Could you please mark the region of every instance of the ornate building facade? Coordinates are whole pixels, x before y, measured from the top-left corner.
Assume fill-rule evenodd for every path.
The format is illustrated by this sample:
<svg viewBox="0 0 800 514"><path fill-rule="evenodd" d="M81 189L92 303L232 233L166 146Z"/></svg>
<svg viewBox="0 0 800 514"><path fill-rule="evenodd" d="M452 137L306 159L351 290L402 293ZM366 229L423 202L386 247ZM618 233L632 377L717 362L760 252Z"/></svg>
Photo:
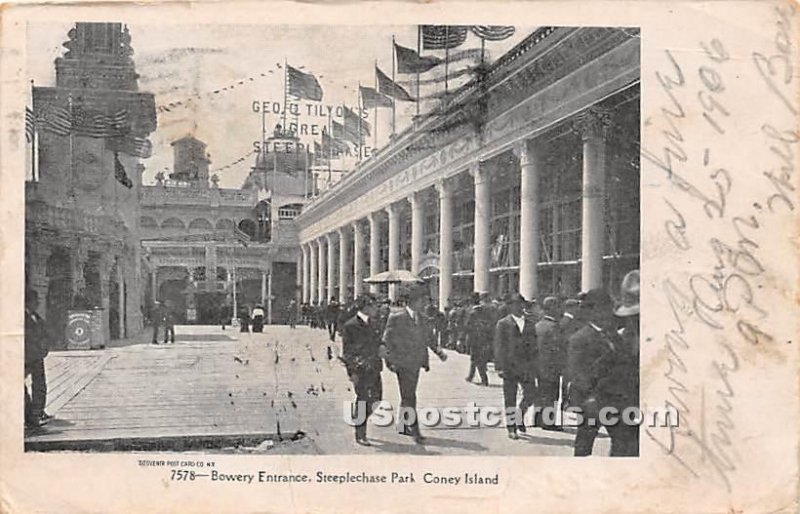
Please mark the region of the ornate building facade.
<svg viewBox="0 0 800 514"><path fill-rule="evenodd" d="M55 61L56 83L54 87L36 87L33 91L33 109L43 127L38 130L38 176L26 183L26 285L39 293L40 311L62 335L68 309L75 307L77 297L82 304L103 309L105 337L124 337L142 328L140 245L137 228L142 167L137 156L117 152L120 141L91 134L90 119L110 119L120 112L127 112L127 137L144 139L157 127L153 94L139 91L128 30L119 23L79 23L68 33L67 52ZM121 167L130 188L115 179L115 170Z"/></svg>
<svg viewBox="0 0 800 514"><path fill-rule="evenodd" d="M304 301L322 301L334 295L344 300L364 290L363 278L387 269L406 268L426 278L440 306L476 290L498 295L517 290L529 299L551 294L566 296L601 286L613 293L625 272L639 267L639 118L640 42L637 30L606 28L564 28L542 27L482 71L480 77L455 92L442 108L422 118L378 153L311 202L298 219L302 252L302 288Z"/></svg>

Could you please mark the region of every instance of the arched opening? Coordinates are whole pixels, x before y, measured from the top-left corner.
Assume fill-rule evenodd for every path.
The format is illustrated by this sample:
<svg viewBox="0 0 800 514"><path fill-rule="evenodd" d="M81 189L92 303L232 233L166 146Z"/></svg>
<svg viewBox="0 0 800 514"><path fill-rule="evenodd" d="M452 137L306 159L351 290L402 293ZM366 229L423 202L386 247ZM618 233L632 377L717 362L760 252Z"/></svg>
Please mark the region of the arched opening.
<svg viewBox="0 0 800 514"><path fill-rule="evenodd" d="M213 226L210 221L204 218L196 218L190 222L189 227L188 225L189 230L213 230Z"/></svg>
<svg viewBox="0 0 800 514"><path fill-rule="evenodd" d="M48 278L48 286L45 306L48 324L52 326L55 334L62 335L66 326L67 312L71 305L72 299L72 285L73 279L70 264L70 255L68 249L61 247L55 247L52 252L46 264L46 274ZM66 347L66 340L62 337L54 338L59 349Z"/></svg>
<svg viewBox="0 0 800 514"><path fill-rule="evenodd" d="M256 237L258 241L267 242L271 240L271 205L268 201L262 200L257 204L256 208L257 230Z"/></svg>
<svg viewBox="0 0 800 514"><path fill-rule="evenodd" d="M257 232L257 227L256 222L250 219L244 219L239 222L238 227L241 231L247 235L252 239L255 240Z"/></svg>
<svg viewBox="0 0 800 514"><path fill-rule="evenodd" d="M152 217L148 216L141 216L140 219L140 227L147 229L157 229L158 225L157 221Z"/></svg>
<svg viewBox="0 0 800 514"><path fill-rule="evenodd" d="M162 229L186 229L184 222L178 218L172 217L164 221L161 226Z"/></svg>
<svg viewBox="0 0 800 514"><path fill-rule="evenodd" d="M231 230L234 228L234 224L232 220L225 218L221 219L219 219L216 223L215 228L219 230Z"/></svg>

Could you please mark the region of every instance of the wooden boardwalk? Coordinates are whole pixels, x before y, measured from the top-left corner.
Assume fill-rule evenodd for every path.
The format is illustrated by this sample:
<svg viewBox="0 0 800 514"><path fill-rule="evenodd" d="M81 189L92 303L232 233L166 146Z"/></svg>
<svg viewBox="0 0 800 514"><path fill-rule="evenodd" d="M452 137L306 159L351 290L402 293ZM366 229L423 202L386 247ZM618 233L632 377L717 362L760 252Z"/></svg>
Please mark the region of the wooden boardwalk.
<svg viewBox="0 0 800 514"><path fill-rule="evenodd" d="M474 453L519 454L524 448L518 441L507 441L504 429L432 429L427 432L431 443L422 449L395 432L393 427L370 427L370 434L378 443L372 449L354 445L352 428L344 424L342 410L354 397L344 369L336 358L340 354L341 342L330 343L326 332L303 327L293 330L283 326L267 327L265 334L243 334L214 327L177 327L175 344L165 345L138 344L96 351L52 353L46 360L49 388L47 410L57 418L46 426L46 432L26 438L27 450L123 450L142 449L185 450L256 444L267 439L290 439L300 431L313 441L312 453L360 453L389 452L470 454ZM450 352L450 359L443 363L432 357L431 372L422 374L419 391L420 407L466 406L468 402L495 406L503 403L497 375L491 375L492 386L484 387L464 382L469 358ZM522 453L570 455L572 435L549 433L538 430ZM399 401L394 373L383 371L384 398L396 406Z"/></svg>

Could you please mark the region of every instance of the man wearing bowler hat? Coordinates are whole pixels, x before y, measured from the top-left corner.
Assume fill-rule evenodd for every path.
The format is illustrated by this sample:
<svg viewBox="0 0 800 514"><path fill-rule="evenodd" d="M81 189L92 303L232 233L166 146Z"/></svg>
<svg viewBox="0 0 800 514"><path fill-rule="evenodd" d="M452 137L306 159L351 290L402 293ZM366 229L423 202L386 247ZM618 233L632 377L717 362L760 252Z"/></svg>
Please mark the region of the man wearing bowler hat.
<svg viewBox="0 0 800 514"><path fill-rule="evenodd" d="M425 441L420 432L416 411L417 399L416 395L420 369L429 370L428 348L432 349L443 362L447 356L437 347L432 328L424 315L424 309L428 301L428 288L423 285L415 285L400 293L405 307L389 313L383 335L383 341L387 349L386 366L396 374L401 398L399 426L400 432L404 435L412 436L419 445Z"/></svg>
<svg viewBox="0 0 800 514"><path fill-rule="evenodd" d="M503 381L503 391L508 437L512 439L518 439L518 432L526 432L523 418L528 408L532 406L536 390L535 384L538 352L534 322L524 316L525 298L518 294L509 294L504 301L510 314L497 322L494 332L494 343L495 367ZM520 387L522 391L522 397L517 411L517 394ZM534 416L535 426L538 417Z"/></svg>
<svg viewBox="0 0 800 514"><path fill-rule="evenodd" d="M356 313L342 325L341 333L343 345L343 353L342 358L349 377L354 386L356 396L355 407L365 413L363 418L355 425L355 439L358 444L370 446L367 436L367 420L374 410L375 404L382 400L382 391L381 372L383 368L381 357L387 353L378 333L377 300L373 295L367 293L358 297L355 302ZM354 413L354 419L359 419L358 413Z"/></svg>
<svg viewBox="0 0 800 514"><path fill-rule="evenodd" d="M539 352L539 359L538 390L541 407L553 407L558 403L560 379L566 358L566 350L559 340L558 324L555 318L558 305L556 297L546 297L542 304L543 317L536 323L536 335ZM542 428L548 430L561 430L561 428L553 425L551 420L550 424L544 422Z"/></svg>
<svg viewBox="0 0 800 514"><path fill-rule="evenodd" d="M600 358L615 347L617 337L614 325L612 302L610 296L603 289L593 289L581 295L578 316L579 321L583 326L570 337L568 351L568 372L570 383L570 405L581 409L583 421L578 427L574 445L574 456L590 456L599 427L598 415L600 406L596 396L597 381L596 364Z"/></svg>

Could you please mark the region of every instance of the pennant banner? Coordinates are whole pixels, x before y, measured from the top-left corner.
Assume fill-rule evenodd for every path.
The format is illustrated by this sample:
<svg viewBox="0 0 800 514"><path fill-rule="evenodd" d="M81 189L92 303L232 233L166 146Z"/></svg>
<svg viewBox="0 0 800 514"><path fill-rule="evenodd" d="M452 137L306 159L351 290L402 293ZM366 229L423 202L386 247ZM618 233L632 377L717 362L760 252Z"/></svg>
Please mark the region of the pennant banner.
<svg viewBox="0 0 800 514"><path fill-rule="evenodd" d="M287 66L288 92L297 97L314 101L321 101L323 97L323 91L318 81L314 75L309 73L305 73L291 66Z"/></svg>
<svg viewBox="0 0 800 514"><path fill-rule="evenodd" d="M378 83L378 91L385 95L400 101L408 101L412 102L415 101L406 90L396 83L386 75L376 66L375 70Z"/></svg>
<svg viewBox="0 0 800 514"><path fill-rule="evenodd" d="M450 49L458 47L465 42L468 31L468 26L427 25L421 25L422 39L422 47L429 50Z"/></svg>
<svg viewBox="0 0 800 514"><path fill-rule="evenodd" d="M392 107L392 100L383 94L379 93L376 89L370 87L360 86L360 93L362 100L363 107L367 109L377 107Z"/></svg>
<svg viewBox="0 0 800 514"><path fill-rule="evenodd" d="M424 73L445 62L441 59L434 56L421 56L414 50L395 44L395 48L397 60L397 72L406 74L409 73Z"/></svg>
<svg viewBox="0 0 800 514"><path fill-rule="evenodd" d="M506 39L512 36L515 32L515 26L471 26L470 29L475 35L482 39L489 41L498 41Z"/></svg>

